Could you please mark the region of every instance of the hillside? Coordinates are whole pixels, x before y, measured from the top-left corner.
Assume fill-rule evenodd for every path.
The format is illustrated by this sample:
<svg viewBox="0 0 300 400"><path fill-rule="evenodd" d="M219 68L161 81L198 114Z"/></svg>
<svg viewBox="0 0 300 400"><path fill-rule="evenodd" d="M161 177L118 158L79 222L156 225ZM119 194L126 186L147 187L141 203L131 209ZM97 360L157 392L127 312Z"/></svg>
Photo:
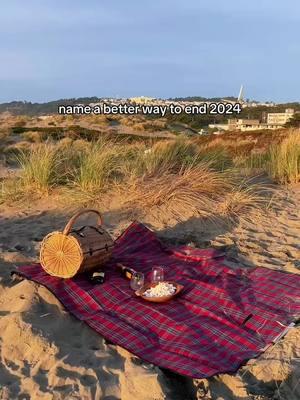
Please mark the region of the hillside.
<svg viewBox="0 0 300 400"><path fill-rule="evenodd" d="M170 124L174 124L179 123L187 125L189 128L197 130L206 127L210 124L215 123L226 123L229 117L236 118L262 119L264 113L273 112L284 112L286 108L292 108L296 111L300 111L300 103L293 103L279 104L271 108L267 106L247 107L243 108L241 113L230 116L226 115L188 115L183 113L179 115L173 115L167 113L166 118ZM19 116L23 115L28 116L32 116L53 115L57 114L58 106L61 105L72 105L80 103L85 105L101 101L101 98L97 97L85 97L81 98L62 99L43 103L36 103L17 101L0 104L0 113L9 113L13 116ZM177 98L171 99L175 101L221 101L221 98L207 98L194 96L194 97ZM143 116L151 121L161 118L158 116L150 116ZM235 98L228 97L229 101Z"/></svg>

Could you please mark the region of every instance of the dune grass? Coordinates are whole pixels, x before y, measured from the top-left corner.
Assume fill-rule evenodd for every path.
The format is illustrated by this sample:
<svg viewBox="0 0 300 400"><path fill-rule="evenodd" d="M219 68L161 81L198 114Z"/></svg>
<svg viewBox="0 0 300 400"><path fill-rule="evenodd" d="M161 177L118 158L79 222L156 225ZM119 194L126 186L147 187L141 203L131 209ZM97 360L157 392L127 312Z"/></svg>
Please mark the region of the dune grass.
<svg viewBox="0 0 300 400"><path fill-rule="evenodd" d="M168 210L178 216L179 210L184 208L196 212L202 213L202 215L208 215L220 196L225 192L230 189L230 184L227 178L218 172L210 170L209 163L203 163L193 166L183 166L177 173L171 169L157 170L155 175L146 175L136 180L127 190L127 202L132 205L134 204L141 209L147 209L168 204Z"/></svg>
<svg viewBox="0 0 300 400"><path fill-rule="evenodd" d="M14 178L7 178L4 180L0 181L0 204L6 204L10 205L23 200L24 198L24 188L21 183L20 179Z"/></svg>
<svg viewBox="0 0 300 400"><path fill-rule="evenodd" d="M28 152L21 151L16 157L17 163L21 170L20 179L20 184L24 189L26 191L36 191L42 194L49 194L50 191L54 186L59 184L62 178L62 172L60 168L63 158L63 154L57 151L55 147L49 144L41 144L37 146L32 146Z"/></svg>
<svg viewBox="0 0 300 400"><path fill-rule="evenodd" d="M89 194L98 193L110 184L112 180L117 178L119 169L119 163L122 152L122 146L104 138L96 142L92 143L90 147L79 153L77 163L73 168L69 184L82 192L85 192Z"/></svg>
<svg viewBox="0 0 300 400"><path fill-rule="evenodd" d="M126 189L126 203L129 208L135 207L141 210L149 210L162 207L169 215L172 215L178 219L183 219L188 215L196 215L213 220L219 218L234 220L242 216L246 219L247 214L252 210L266 205L266 197L263 188L249 180L242 180L231 169L224 171L215 170L211 168L211 163L203 161L194 164L182 166L179 172L175 172L170 169L158 171L156 175L146 175L135 180Z"/></svg>
<svg viewBox="0 0 300 400"><path fill-rule="evenodd" d="M5 141L9 138L10 134L10 131L7 129L0 129L0 140L2 144L2 142L5 143Z"/></svg>
<svg viewBox="0 0 300 400"><path fill-rule="evenodd" d="M118 191L121 198L121 202L137 209L143 210L167 205L169 212L179 217L186 210L206 216L212 215L225 198L230 206L220 208L220 212L227 210L229 215L233 208L237 211L238 195L235 180L236 172L232 171L228 156L220 149L211 149L206 152L190 140L181 139L157 142L150 148L143 143L133 144L122 144L105 137L79 153L77 161L72 163L73 169L68 182L69 194L74 200L88 204L101 202L101 193L114 189ZM244 189L239 199L249 205L253 198L246 201L247 193Z"/></svg>
<svg viewBox="0 0 300 400"><path fill-rule="evenodd" d="M240 177L236 177L229 191L224 196L218 205L217 209L219 214L220 215L231 220L236 220L240 219L247 220L251 220L251 212L260 209L267 209L273 194L273 190L268 186L255 183L252 178L247 178L241 179Z"/></svg>
<svg viewBox="0 0 300 400"><path fill-rule="evenodd" d="M266 164L266 168L270 176L276 181L282 184L292 183L296 183L300 181L300 131L296 132L292 132L279 144L271 147L268 153L269 160Z"/></svg>
<svg viewBox="0 0 300 400"><path fill-rule="evenodd" d="M142 211L163 207L178 219L184 219L187 214L195 214L207 218L212 218L217 215L227 218L235 218L250 211L261 200L253 184L241 184L241 179L228 152L218 143L216 147L202 145L188 138L181 138L159 141L151 145L147 142L129 143L103 136L94 143L82 140L64 139L55 143L32 144L29 149L18 154L17 159L20 170L20 177L15 181L16 187L11 183L2 188L3 198L11 191L18 197L20 193L37 193L41 195L48 194L55 188L59 188L66 200L78 204L100 205L103 192L119 192L121 206Z"/></svg>
<svg viewBox="0 0 300 400"><path fill-rule="evenodd" d="M141 174L153 175L154 174L161 170L167 170L171 168L177 171L184 165L188 165L196 154L197 150L196 146L191 143L190 141L180 140L164 141L158 142L152 146L152 148L148 149L148 152L140 154L139 163L139 167Z"/></svg>
<svg viewBox="0 0 300 400"><path fill-rule="evenodd" d="M176 139L165 141L159 141L149 148L144 148L140 146L137 150L136 156L132 165L132 172L135 172L135 176L153 176L165 171L170 171L178 173L183 167L195 166L200 163L208 163L212 169L221 170L228 169L233 164L223 148L209 149L199 146L189 139L177 138Z"/></svg>
<svg viewBox="0 0 300 400"><path fill-rule="evenodd" d="M244 176L255 176L259 175L266 174L266 166L269 159L268 153L251 153L249 154L239 155L233 158L232 162L234 167L238 172Z"/></svg>

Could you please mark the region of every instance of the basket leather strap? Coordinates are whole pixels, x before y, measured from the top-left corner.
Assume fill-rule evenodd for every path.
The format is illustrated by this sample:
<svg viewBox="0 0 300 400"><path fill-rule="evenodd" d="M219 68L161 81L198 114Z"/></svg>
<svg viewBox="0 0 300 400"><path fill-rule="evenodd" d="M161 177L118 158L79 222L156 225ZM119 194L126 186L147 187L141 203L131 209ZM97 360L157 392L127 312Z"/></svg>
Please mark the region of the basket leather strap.
<svg viewBox="0 0 300 400"><path fill-rule="evenodd" d="M99 211L92 209L85 209L87 210L82 210L75 214L69 221L65 227L63 231L63 234L68 235L70 232L74 224L78 218L79 217L84 214L87 213L93 213L97 215L98 217L98 223L97 221L98 226L102 225L102 217Z"/></svg>

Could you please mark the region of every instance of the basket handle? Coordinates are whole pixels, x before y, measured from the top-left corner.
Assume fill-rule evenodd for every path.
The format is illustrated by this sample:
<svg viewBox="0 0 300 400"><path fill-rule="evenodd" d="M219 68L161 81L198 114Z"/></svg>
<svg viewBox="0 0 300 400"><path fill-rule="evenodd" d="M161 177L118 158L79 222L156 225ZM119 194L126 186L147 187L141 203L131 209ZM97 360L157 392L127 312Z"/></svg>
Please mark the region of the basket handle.
<svg viewBox="0 0 300 400"><path fill-rule="evenodd" d="M70 232L74 223L75 223L79 216L86 213L95 213L98 217L98 225L102 225L102 217L99 211L92 209L85 209L87 210L82 210L76 213L69 221L65 227L63 231L64 236L65 235L68 235Z"/></svg>

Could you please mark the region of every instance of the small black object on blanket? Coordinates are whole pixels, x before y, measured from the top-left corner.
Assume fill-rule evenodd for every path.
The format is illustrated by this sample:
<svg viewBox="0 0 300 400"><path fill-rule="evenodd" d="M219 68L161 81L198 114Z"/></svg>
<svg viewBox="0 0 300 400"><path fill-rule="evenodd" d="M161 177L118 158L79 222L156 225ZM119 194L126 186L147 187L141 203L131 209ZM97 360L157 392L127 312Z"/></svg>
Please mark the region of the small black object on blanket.
<svg viewBox="0 0 300 400"><path fill-rule="evenodd" d="M90 274L89 274L88 278L91 283L96 284L103 284L105 280L105 272L103 271L96 271Z"/></svg>

